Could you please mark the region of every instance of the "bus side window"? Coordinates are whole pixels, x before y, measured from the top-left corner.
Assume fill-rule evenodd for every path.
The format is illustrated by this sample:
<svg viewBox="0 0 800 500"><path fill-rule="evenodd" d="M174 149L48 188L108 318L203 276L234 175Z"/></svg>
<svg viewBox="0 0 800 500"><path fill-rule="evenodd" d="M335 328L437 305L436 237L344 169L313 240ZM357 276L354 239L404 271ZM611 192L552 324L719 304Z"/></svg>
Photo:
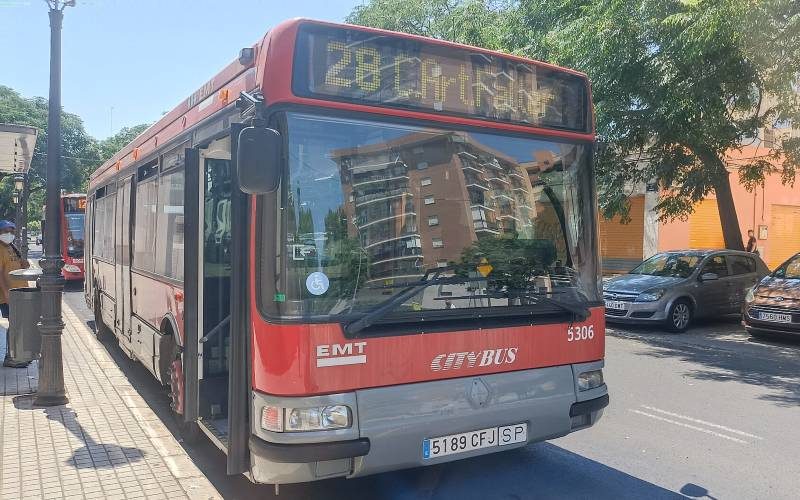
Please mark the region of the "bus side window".
<svg viewBox="0 0 800 500"><path fill-rule="evenodd" d="M162 175L159 182L157 228L155 273L182 281L184 276L183 262L184 258L184 185L185 179L183 168Z"/></svg>
<svg viewBox="0 0 800 500"><path fill-rule="evenodd" d="M157 177L153 177L143 182L139 182L136 187L135 206L134 251L132 266L137 269L154 272L155 268L155 239L157 219L157 208L156 204L158 191Z"/></svg>

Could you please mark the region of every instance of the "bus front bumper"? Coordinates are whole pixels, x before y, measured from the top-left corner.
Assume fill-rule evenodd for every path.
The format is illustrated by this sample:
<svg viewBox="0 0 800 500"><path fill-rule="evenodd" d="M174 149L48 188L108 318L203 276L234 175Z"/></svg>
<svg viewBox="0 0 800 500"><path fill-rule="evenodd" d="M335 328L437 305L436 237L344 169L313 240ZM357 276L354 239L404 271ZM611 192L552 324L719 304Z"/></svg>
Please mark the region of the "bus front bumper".
<svg viewBox="0 0 800 500"><path fill-rule="evenodd" d="M334 477L357 477L394 470L437 464L522 447L530 443L558 437L596 424L609 400L606 385L579 392L576 380L579 373L602 368L602 361L596 362L361 390L350 393L304 398L281 398L253 392L253 413L256 423L264 404L290 406L325 404L352 404L354 422L351 428L337 431L274 433L257 428L250 439L251 477L255 482L275 484L305 482ZM429 459L424 458L423 443L426 439L525 423L528 439L512 444L482 448Z"/></svg>

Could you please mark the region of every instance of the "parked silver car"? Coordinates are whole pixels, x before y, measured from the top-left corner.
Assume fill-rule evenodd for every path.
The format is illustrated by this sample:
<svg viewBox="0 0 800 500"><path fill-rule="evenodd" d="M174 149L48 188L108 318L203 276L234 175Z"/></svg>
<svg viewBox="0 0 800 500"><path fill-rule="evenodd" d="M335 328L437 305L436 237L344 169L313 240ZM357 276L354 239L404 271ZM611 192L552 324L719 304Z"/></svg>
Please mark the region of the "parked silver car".
<svg viewBox="0 0 800 500"><path fill-rule="evenodd" d="M664 323L671 331L682 332L688 328L694 318L740 313L746 292L770 271L757 254L726 250L686 250L660 253L646 260L627 274L610 279L604 284L605 316L608 322L647 324L652 323Z"/></svg>

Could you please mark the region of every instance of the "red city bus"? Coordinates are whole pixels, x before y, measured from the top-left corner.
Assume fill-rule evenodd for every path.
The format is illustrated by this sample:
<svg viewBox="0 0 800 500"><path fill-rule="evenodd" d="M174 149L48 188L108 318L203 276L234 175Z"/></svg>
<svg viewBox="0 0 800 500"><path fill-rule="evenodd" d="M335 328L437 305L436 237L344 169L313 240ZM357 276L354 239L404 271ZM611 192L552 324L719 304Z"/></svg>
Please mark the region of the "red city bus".
<svg viewBox="0 0 800 500"><path fill-rule="evenodd" d="M201 430L227 454L228 474L245 473L254 482L278 484L363 475L439 463L515 448L589 427L597 422L609 400L603 378L605 329L599 270L596 197L592 167L594 136L590 89L585 75L542 63L472 47L374 29L294 19L281 24L96 171L91 178L88 202L92 235L85 298L96 314L99 335L114 333L124 351L141 361L170 391L174 411L187 437Z"/></svg>
<svg viewBox="0 0 800 500"><path fill-rule="evenodd" d="M61 256L64 261L62 272L64 279L70 281L84 280L84 247L85 239L84 235L86 204L86 194L60 194L60 209L61 225L60 244ZM44 218L41 232L44 234ZM43 206L43 214L47 208Z"/></svg>

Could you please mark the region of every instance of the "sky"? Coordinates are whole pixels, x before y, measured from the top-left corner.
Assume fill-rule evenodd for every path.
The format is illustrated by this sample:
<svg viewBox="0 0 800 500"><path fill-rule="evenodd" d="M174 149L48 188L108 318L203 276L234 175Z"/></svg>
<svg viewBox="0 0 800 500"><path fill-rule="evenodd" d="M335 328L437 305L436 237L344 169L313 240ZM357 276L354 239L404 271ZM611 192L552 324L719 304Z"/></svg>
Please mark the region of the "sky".
<svg viewBox="0 0 800 500"><path fill-rule="evenodd" d="M302 17L342 22L354 6L362 4L364 0L77 0L77 6L66 8L64 14L62 45L62 107L81 117L88 132L95 137L104 138L119 131L122 127L155 122L164 112L169 111L237 57L241 48L252 46L273 26L286 19ZM0 84L10 87L26 97L47 97L49 92L49 30L48 9L44 0L0 0Z"/></svg>

